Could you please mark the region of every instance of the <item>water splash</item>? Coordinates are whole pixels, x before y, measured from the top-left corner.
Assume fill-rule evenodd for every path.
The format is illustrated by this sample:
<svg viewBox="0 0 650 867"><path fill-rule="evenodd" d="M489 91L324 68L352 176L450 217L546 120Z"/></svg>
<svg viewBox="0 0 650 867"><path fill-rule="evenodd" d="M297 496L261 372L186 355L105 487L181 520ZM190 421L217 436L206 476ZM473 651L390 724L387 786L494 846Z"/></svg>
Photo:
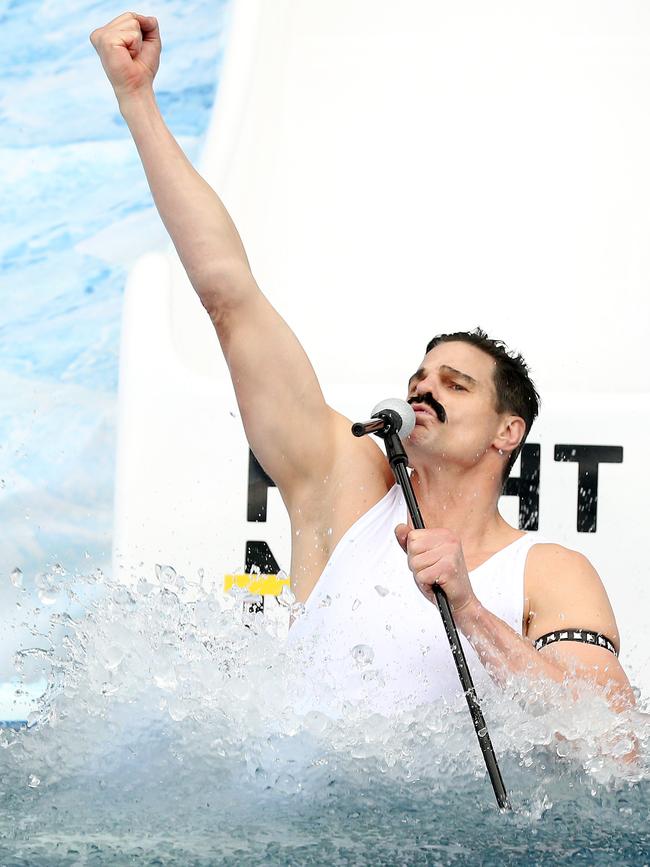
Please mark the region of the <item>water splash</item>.
<svg viewBox="0 0 650 867"><path fill-rule="evenodd" d="M643 835L650 800L649 725L643 712L614 715L602 699L587 693L569 708L559 688L551 697L536 686L513 680L504 692L495 687L483 697L483 710L515 810L506 818L497 814L464 699L426 706L397 708L390 717L371 712L362 703L344 702L342 715L298 711L301 696L317 687L305 659L285 646L282 630L261 620L248 627L242 624L243 590L225 597L163 565L151 576L141 576L132 588L90 576L65 590L84 602L74 614L52 611L40 647L24 648L15 656L19 678L47 677L48 687L24 730L0 730L0 789L7 806L0 824L0 855L19 849L30 864L69 863L54 857L70 847L105 864L158 857L166 864L219 863L397 863L470 863L479 846L486 863L513 863L526 851L528 860L561 859L583 837L613 863ZM373 648L358 644L350 649L363 671L372 676ZM277 607L289 616L298 603L287 589ZM18 588L24 610L28 591ZM636 759L624 759L635 748Z"/></svg>

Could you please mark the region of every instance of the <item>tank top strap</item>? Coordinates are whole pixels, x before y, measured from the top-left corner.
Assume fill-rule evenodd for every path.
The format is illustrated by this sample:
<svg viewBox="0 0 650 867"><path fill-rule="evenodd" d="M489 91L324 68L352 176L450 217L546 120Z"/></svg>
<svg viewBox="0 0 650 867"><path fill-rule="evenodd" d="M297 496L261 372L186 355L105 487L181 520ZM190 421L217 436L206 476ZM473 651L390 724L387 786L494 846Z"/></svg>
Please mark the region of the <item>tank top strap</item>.
<svg viewBox="0 0 650 867"><path fill-rule="evenodd" d="M545 538L541 537L539 533L528 530L525 534L498 551L487 560L470 572L470 574L479 573L488 569L497 568L501 571L506 570L512 574L519 575L523 578L527 557L530 550L535 544L546 542Z"/></svg>
<svg viewBox="0 0 650 867"><path fill-rule="evenodd" d="M512 545L507 547L504 551L510 567L514 574L521 576L522 586L525 574L526 564L529 552L534 545L541 541L537 532L527 531L526 535L518 539Z"/></svg>

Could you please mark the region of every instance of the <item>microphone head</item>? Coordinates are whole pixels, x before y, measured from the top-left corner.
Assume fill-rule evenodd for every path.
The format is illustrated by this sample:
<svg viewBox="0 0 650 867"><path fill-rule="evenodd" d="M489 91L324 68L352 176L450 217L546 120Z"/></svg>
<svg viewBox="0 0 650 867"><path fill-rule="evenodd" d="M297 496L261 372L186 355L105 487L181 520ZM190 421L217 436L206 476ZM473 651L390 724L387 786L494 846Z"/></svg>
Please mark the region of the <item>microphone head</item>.
<svg viewBox="0 0 650 867"><path fill-rule="evenodd" d="M398 431L400 438L406 437L413 431L416 421L416 415L411 405L402 399L396 398L388 398L378 403L373 409L371 413L371 418L375 418L380 411L388 409L394 411L401 419L401 425Z"/></svg>

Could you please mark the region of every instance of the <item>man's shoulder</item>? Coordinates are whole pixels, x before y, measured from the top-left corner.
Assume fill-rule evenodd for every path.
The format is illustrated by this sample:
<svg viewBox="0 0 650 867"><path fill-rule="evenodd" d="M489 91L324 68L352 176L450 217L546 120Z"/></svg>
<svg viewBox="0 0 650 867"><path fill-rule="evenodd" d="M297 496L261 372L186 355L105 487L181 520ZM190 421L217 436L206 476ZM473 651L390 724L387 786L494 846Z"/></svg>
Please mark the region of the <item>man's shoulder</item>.
<svg viewBox="0 0 650 867"><path fill-rule="evenodd" d="M574 577L597 575L596 571L590 561L583 553L547 539L541 539L532 544L529 553L527 563L527 573L530 572L531 576L545 576L548 581L558 580L561 576L576 576Z"/></svg>
<svg viewBox="0 0 650 867"><path fill-rule="evenodd" d="M529 637L536 637L546 632L564 627L578 627L615 632L615 623L610 603L605 588L597 571L588 558L580 552L557 543L541 542L531 547L526 569L526 592L529 602L529 618L536 628L528 631Z"/></svg>

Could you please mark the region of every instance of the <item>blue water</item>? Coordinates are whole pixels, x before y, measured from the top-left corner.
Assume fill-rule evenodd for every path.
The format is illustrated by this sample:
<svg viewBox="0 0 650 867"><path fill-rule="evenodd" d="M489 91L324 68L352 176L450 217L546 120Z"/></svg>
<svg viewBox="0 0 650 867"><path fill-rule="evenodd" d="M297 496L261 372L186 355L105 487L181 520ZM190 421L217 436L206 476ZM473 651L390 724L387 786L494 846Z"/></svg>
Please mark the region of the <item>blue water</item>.
<svg viewBox="0 0 650 867"><path fill-rule="evenodd" d="M125 10L113 2L23 0L0 4L0 508L0 577L19 565L28 580L48 563L63 562L69 570L87 566L87 552L95 565L106 566L110 560L117 386L121 304L128 268L139 255L169 242L154 208L141 164L88 34ZM169 126L192 161L199 156L217 87L230 10L228 0L159 0L150 8L159 20L164 44L161 66L155 84L158 102Z"/></svg>
<svg viewBox="0 0 650 867"><path fill-rule="evenodd" d="M203 585L185 581L169 570L156 582L141 581L131 592L106 580L110 556L117 371L122 293L128 269L141 253L168 244L135 151L88 35L125 9L112 3L22 0L0 6L0 558L0 677L4 706L17 691L47 692L38 704L19 694L30 728L0 728L0 864L44 865L449 864L650 864L650 794L647 716L619 718L587 699L576 709L562 708L562 694L545 704L495 690L484 697L484 708L514 809L508 816L497 812L464 703L400 711L388 720L352 706L343 720L292 712L293 698L309 686L309 673L278 649L278 638L242 628L239 617ZM159 17L164 47L156 91L165 119L192 161L198 157L215 95L230 6L219 0L158 2L139 11ZM639 739L639 759L631 766L621 762L632 729ZM15 566L22 570L21 581L8 580Z"/></svg>

